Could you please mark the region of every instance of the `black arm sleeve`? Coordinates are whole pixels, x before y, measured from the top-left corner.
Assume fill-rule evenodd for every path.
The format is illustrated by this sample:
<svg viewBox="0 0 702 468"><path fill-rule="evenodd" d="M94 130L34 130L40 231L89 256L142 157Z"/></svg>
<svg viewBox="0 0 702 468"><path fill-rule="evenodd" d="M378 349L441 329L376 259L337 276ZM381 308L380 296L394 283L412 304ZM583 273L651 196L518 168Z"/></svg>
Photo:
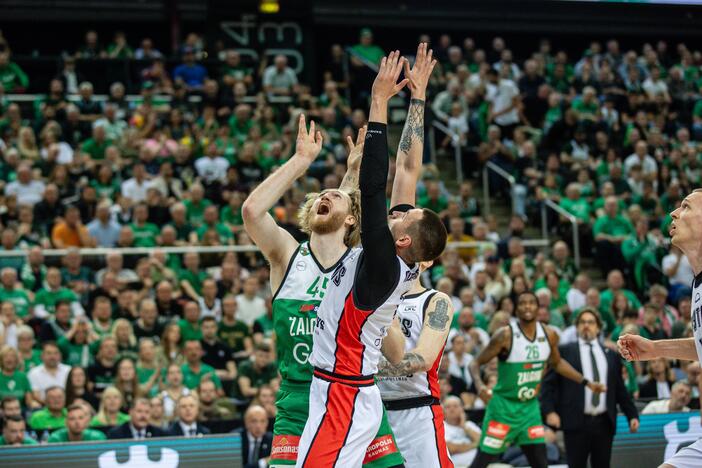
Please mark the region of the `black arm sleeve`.
<svg viewBox="0 0 702 468"><path fill-rule="evenodd" d="M360 170L359 181L361 196L361 240L363 252L354 288L354 293L357 307L366 310L374 309L381 305L396 286L398 280L399 268L394 241L387 222L386 189L389 167L389 161L386 129L386 125L375 122L369 122Z"/></svg>

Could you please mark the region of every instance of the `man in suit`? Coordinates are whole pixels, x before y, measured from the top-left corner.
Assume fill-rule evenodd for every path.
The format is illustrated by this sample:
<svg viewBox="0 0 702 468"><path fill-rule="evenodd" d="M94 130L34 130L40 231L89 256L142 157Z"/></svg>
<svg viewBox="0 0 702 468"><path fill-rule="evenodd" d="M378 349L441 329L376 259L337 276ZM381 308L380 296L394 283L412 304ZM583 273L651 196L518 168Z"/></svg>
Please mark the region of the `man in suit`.
<svg viewBox="0 0 702 468"><path fill-rule="evenodd" d="M191 393L180 397L177 402L176 412L179 419L169 428L169 434L173 436L180 436L191 437L210 434L210 430L196 421L199 413L199 402L195 394Z"/></svg>
<svg viewBox="0 0 702 468"><path fill-rule="evenodd" d="M615 353L602 347L597 339L603 326L598 312L592 308L586 307L581 310L575 321L579 341L559 347L561 357L570 363L576 370L581 371L585 378L584 383L591 381L602 381L602 377L606 376L606 392L598 395L593 393L586 387L564 378L551 370L544 379L541 394L542 411L546 414L546 422L550 427L563 429L567 460L570 468L586 468L589 457L592 468L609 468L612 443L616 428L617 404L628 418L631 433L636 432L639 426L638 413L622 379L621 364L620 357Z"/></svg>
<svg viewBox="0 0 702 468"><path fill-rule="evenodd" d="M261 461L270 457L273 437L272 433L268 430L268 417L264 407L257 405L251 405L247 410L244 417L245 428L240 431L242 439L242 456L243 468L257 468L268 466L264 462L261 466Z"/></svg>
<svg viewBox="0 0 702 468"><path fill-rule="evenodd" d="M155 437L161 437L167 435L159 428L148 424L151 407L150 401L145 398L136 398L129 413L130 417L130 421L115 427L108 432L108 439L131 439L138 440Z"/></svg>

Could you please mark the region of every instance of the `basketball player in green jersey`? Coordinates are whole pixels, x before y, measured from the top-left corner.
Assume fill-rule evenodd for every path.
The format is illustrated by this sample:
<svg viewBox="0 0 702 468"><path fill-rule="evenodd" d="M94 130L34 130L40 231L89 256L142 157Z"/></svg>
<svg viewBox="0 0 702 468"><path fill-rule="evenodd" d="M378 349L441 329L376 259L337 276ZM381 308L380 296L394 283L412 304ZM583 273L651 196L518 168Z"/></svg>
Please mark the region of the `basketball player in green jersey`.
<svg viewBox="0 0 702 468"><path fill-rule="evenodd" d="M558 349L558 336L553 330L537 321L538 301L533 292L524 292L517 297L516 319L511 319L510 324L497 330L489 344L470 365L471 374L481 398L488 403L484 418L479 450L471 468L483 468L496 461L509 445L520 445L532 468L544 468L548 467L543 426L538 398L539 387L547 364L563 376L588 387L594 392L599 393L606 391L604 384L588 381L566 361L561 359ZM486 387L480 373L480 366L486 364L498 356L497 385L491 390Z"/></svg>

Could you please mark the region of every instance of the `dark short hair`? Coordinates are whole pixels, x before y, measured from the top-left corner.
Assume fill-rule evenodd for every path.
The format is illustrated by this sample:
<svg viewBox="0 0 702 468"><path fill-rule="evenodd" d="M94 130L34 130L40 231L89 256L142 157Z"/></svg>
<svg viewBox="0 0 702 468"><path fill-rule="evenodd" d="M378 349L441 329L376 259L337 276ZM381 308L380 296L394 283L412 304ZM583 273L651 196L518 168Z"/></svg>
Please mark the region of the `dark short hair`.
<svg viewBox="0 0 702 468"><path fill-rule="evenodd" d="M0 408L2 408L4 409L7 404L12 402L17 401L19 404L19 400L17 397L11 396L4 396L0 402Z"/></svg>
<svg viewBox="0 0 702 468"><path fill-rule="evenodd" d="M584 314L588 313L594 316L599 329L603 328L602 320L598 311L591 307L583 307L578 313L575 319L575 323L576 327L580 322L581 318Z"/></svg>
<svg viewBox="0 0 702 468"><path fill-rule="evenodd" d="M55 310L62 306L66 305L70 307L71 305L71 303L69 301L65 300L59 300L55 302L54 308Z"/></svg>
<svg viewBox="0 0 702 468"><path fill-rule="evenodd" d="M15 415L11 415L9 416L5 416L3 419L2 428L4 429L8 426L10 421L15 422L24 422L24 420L21 416Z"/></svg>
<svg viewBox="0 0 702 468"><path fill-rule="evenodd" d="M415 262L432 261L439 257L444 250L447 242L447 232L443 223L437 214L431 210L424 208L422 218L412 224L408 229L408 233L412 239L412 244L409 250L410 260Z"/></svg>
<svg viewBox="0 0 702 468"><path fill-rule="evenodd" d="M215 318L216 317L210 316L205 316L201 321L201 325L205 323L206 322L215 322L215 325L217 322Z"/></svg>
<svg viewBox="0 0 702 468"><path fill-rule="evenodd" d="M46 341L42 343L41 348L43 352L46 348L51 347L55 348L60 351L60 349L55 341Z"/></svg>
<svg viewBox="0 0 702 468"><path fill-rule="evenodd" d="M270 345L270 344L263 342L256 345L255 346L255 351L257 351L270 352L272 349Z"/></svg>

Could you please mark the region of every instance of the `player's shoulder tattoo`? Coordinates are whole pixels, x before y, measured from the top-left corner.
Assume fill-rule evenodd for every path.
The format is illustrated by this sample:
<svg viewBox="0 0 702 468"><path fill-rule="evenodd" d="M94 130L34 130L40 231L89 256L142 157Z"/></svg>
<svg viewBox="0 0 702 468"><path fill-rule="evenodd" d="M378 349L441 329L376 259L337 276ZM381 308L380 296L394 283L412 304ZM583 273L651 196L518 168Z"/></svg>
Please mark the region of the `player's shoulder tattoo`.
<svg viewBox="0 0 702 468"><path fill-rule="evenodd" d="M449 303L447 298L440 297L435 301L433 309L428 312L427 317L427 323L430 328L439 331L444 331L450 319L449 314Z"/></svg>

